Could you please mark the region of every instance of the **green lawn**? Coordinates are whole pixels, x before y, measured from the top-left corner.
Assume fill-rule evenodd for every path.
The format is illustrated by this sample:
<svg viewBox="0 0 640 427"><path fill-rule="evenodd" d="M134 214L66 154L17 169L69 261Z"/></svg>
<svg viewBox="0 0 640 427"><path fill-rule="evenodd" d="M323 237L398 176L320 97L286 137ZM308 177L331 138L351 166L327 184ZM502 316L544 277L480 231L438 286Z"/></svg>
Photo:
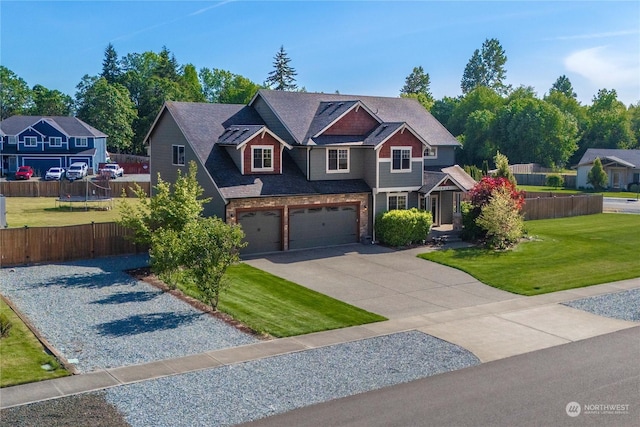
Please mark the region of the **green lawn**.
<svg viewBox="0 0 640 427"><path fill-rule="evenodd" d="M122 201L118 198L113 201L113 209L107 210L99 210L92 208L84 211L84 204L79 203L73 204L71 209L67 203L60 207L56 207L56 198L50 197L6 197L7 224L11 228L18 228L26 226L32 227L49 226L61 226L83 224L105 222L113 222L120 218L120 205ZM128 201L134 204L139 203L138 198L129 198ZM88 207L93 207L98 205L90 203Z"/></svg>
<svg viewBox="0 0 640 427"><path fill-rule="evenodd" d="M542 186L535 186L517 185L518 190L523 190L527 192L551 192L563 194L603 194L604 197L621 198L627 199L631 198L634 199L637 197L637 193L626 191L617 191L619 192L609 191L597 192L593 190L581 190L562 188L557 188Z"/></svg>
<svg viewBox="0 0 640 427"><path fill-rule="evenodd" d="M640 246L640 215L610 214L600 214L568 218L532 221L525 223L531 241L522 242L513 251L495 252L479 248L467 248L432 252L418 255L423 258L463 270L484 283L511 292L526 295L533 295L633 278L640 277L640 260L638 250Z"/></svg>
<svg viewBox="0 0 640 427"><path fill-rule="evenodd" d="M0 298L0 311L6 315L13 325L7 338L0 339L0 387L4 387L59 377L68 375L67 371L61 368L54 357L46 353L42 345L15 313ZM47 371L41 367L45 364L49 364L54 370Z"/></svg>
<svg viewBox="0 0 640 427"><path fill-rule="evenodd" d="M231 282L231 287L221 295L219 309L259 332L264 332L276 337L292 336L386 320L386 318L350 305L247 265L239 264L229 268L226 275ZM195 298L200 297L195 286L179 285L183 292Z"/></svg>

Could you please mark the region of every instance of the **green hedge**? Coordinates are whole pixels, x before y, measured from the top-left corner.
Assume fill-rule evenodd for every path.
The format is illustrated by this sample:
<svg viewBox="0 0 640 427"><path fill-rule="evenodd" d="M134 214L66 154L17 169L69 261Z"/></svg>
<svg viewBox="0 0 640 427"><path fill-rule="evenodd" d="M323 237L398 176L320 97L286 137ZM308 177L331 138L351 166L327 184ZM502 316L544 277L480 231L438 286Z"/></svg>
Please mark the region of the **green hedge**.
<svg viewBox="0 0 640 427"><path fill-rule="evenodd" d="M409 210L393 210L379 214L376 219L376 225L375 227L377 238L382 243L392 246L402 246L414 243L420 243L426 240L432 224L432 217L430 212L420 210L413 208Z"/></svg>

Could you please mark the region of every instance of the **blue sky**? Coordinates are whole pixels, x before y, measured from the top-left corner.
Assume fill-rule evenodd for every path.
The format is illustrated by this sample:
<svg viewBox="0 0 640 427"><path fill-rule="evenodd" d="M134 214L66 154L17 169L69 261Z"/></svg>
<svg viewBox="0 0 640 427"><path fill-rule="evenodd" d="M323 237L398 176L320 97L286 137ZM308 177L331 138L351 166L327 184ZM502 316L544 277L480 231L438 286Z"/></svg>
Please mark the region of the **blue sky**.
<svg viewBox="0 0 640 427"><path fill-rule="evenodd" d="M473 52L488 38L498 38L507 54L507 84L534 86L539 96L547 92L559 75L568 75L582 104L589 104L599 88L616 89L619 99L628 105L640 101L640 1L502 1L496 2L474 1L281 1L14 1L0 0L0 63L24 79L29 86L39 84L73 95L82 75L99 75L106 45L111 42L120 56L134 52L159 51L165 44L181 64L192 63L199 69L203 67L227 69L261 84L272 69L273 57L282 44L298 74L297 83L308 91L387 96L397 96L405 78L415 66L421 65L431 78L431 91L436 98L459 95L462 73Z"/></svg>

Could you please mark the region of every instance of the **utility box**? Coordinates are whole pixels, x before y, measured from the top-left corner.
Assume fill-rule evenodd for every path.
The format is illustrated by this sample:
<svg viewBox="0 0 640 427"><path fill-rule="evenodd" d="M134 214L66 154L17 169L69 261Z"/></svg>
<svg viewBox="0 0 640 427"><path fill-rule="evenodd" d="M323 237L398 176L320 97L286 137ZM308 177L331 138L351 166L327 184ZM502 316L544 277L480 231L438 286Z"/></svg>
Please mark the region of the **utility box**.
<svg viewBox="0 0 640 427"><path fill-rule="evenodd" d="M4 196L0 194L0 228L5 228L7 227L6 216L6 201Z"/></svg>

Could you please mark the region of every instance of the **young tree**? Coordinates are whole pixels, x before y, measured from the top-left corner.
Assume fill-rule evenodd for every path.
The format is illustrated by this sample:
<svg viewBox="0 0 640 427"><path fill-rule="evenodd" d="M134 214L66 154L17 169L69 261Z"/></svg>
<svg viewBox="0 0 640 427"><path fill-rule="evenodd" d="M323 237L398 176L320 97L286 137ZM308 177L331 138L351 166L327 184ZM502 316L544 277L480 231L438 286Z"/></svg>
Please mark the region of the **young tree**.
<svg viewBox="0 0 640 427"><path fill-rule="evenodd" d="M505 250L516 244L523 235L524 225L524 221L517 203L511 196L510 190L505 187L500 187L493 191L488 203L481 208L481 212L476 220L476 224L486 232L486 245L490 248L496 250Z"/></svg>
<svg viewBox="0 0 640 427"><path fill-rule="evenodd" d="M608 181L607 173L604 170L600 158L596 158L594 162L593 166L589 172L587 178L587 183L591 184L597 191L601 190L607 187Z"/></svg>
<svg viewBox="0 0 640 427"><path fill-rule="evenodd" d="M494 176L497 178L504 178L508 180L514 187L518 185L515 177L509 167L509 161L507 157L498 151L494 157L494 162L496 166L496 172Z"/></svg>
<svg viewBox="0 0 640 427"><path fill-rule="evenodd" d="M433 106L434 100L429 88L430 84L430 78L428 73L425 73L422 66L414 67L412 72L406 79L403 87L400 92L401 97L412 98L418 100L428 111Z"/></svg>
<svg viewBox="0 0 640 427"><path fill-rule="evenodd" d="M297 75L295 69L290 66L290 60L282 45L274 58L273 66L275 68L270 72L266 81L266 86L275 90L288 91L295 91L297 88L295 76Z"/></svg>

